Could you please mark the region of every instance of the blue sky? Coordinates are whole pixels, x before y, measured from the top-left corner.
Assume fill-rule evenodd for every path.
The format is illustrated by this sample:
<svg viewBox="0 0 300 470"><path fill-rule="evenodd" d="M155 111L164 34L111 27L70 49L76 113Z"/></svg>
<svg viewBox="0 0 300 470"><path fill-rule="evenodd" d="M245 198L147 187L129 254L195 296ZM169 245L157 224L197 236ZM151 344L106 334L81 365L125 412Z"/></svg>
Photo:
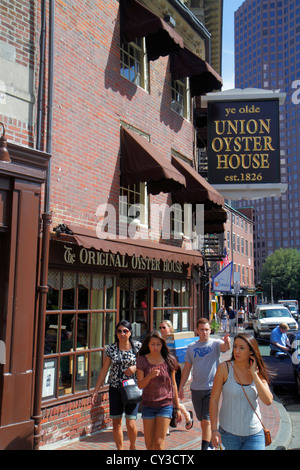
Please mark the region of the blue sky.
<svg viewBox="0 0 300 470"><path fill-rule="evenodd" d="M223 85L222 91L229 89L234 88L234 13L242 4L245 0L223 0L223 39L222 62L222 77L224 85Z"/></svg>

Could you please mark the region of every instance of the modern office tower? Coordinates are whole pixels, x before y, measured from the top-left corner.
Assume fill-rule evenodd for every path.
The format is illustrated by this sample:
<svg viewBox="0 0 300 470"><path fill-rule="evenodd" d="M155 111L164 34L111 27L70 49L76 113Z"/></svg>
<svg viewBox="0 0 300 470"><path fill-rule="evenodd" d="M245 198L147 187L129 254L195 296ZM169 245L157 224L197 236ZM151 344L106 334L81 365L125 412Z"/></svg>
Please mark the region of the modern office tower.
<svg viewBox="0 0 300 470"><path fill-rule="evenodd" d="M254 210L254 243L255 277L257 283L260 279L260 274L264 260L278 248L293 248L300 249L300 215L299 211L300 191L299 183L300 163L299 155L300 149L300 133L299 129L300 113L300 0L284 0L280 1L264 0L246 0L235 13L235 88L256 88L272 90L279 90L286 93L285 104L280 107L280 146L281 182L288 184L288 190L279 198L267 198L248 201L239 201L235 203L237 208L252 206Z"/></svg>

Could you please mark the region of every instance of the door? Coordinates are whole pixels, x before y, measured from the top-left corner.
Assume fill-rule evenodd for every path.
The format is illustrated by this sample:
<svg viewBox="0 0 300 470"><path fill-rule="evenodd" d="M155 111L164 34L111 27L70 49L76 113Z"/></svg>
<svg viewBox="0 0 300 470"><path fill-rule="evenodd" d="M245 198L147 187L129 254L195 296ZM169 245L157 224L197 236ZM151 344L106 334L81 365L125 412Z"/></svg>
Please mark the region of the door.
<svg viewBox="0 0 300 470"><path fill-rule="evenodd" d="M142 342L145 338L149 330L150 319L149 310L149 278L146 276L141 277L133 276L120 276L120 319L125 319L131 323L133 328L133 338Z"/></svg>

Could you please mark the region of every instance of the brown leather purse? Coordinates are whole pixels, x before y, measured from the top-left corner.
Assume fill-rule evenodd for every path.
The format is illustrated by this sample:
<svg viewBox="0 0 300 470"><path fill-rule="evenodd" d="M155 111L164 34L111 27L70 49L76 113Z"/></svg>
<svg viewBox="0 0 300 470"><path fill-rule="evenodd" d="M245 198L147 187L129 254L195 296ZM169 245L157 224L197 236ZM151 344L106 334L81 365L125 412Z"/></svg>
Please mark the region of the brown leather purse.
<svg viewBox="0 0 300 470"><path fill-rule="evenodd" d="M265 445L266 447L270 445L272 442L271 434L269 430L264 426L262 421L261 419L254 408L247 395L242 384L236 371L234 368L232 363L230 361L231 367L232 365L233 370L236 375L246 397L248 401L254 412L258 418L263 428L265 439Z"/></svg>

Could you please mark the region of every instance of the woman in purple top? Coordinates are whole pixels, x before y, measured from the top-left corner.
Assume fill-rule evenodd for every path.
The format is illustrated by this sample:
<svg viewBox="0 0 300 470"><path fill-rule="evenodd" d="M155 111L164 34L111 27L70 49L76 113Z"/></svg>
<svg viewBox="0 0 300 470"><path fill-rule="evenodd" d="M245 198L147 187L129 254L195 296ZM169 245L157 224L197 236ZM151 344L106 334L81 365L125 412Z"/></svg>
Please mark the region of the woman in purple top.
<svg viewBox="0 0 300 470"><path fill-rule="evenodd" d="M144 427L145 444L148 450L164 450L165 444L165 439L172 415L173 404L177 410L177 420L181 420L177 387L175 377L177 362L170 352L165 341L157 330L149 333L142 345L137 358L137 382L140 389L143 389L142 410L142 415Z"/></svg>

